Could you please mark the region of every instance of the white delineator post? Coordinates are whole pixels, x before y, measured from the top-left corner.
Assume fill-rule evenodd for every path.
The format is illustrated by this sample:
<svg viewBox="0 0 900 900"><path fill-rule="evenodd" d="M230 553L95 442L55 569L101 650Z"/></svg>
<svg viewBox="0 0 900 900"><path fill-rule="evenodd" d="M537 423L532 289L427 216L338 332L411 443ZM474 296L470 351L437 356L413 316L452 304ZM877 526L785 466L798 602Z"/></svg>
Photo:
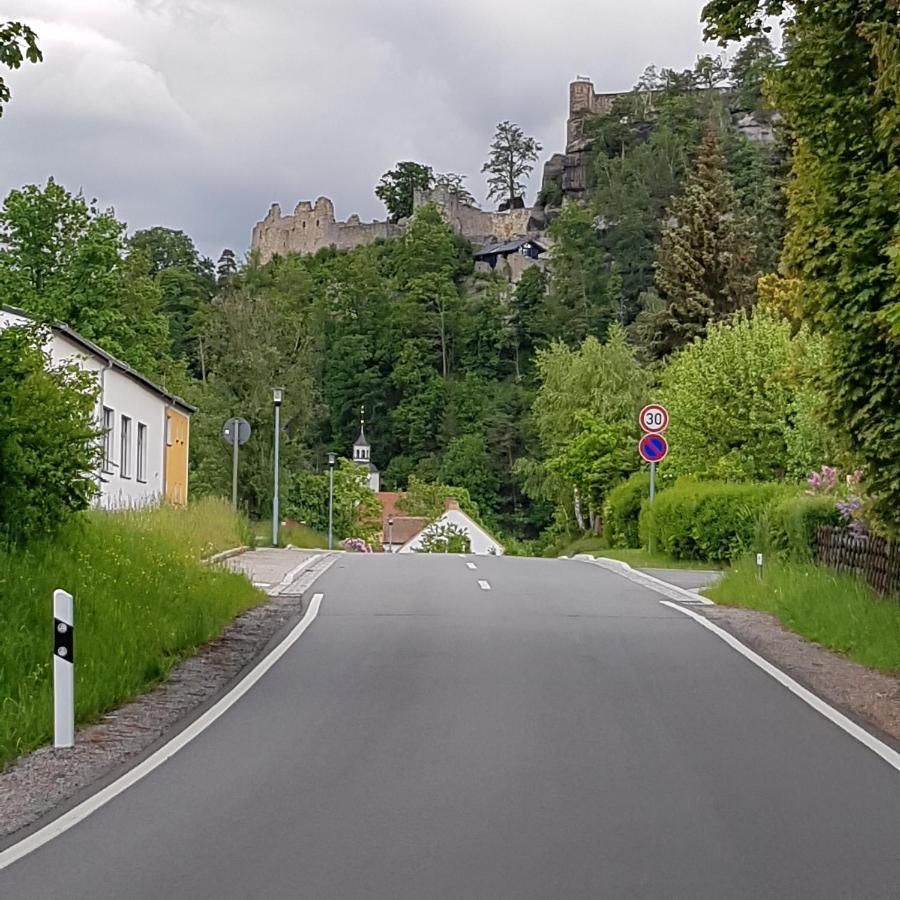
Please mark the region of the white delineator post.
<svg viewBox="0 0 900 900"><path fill-rule="evenodd" d="M73 599L72 595L59 589L54 591L53 599L54 635L53 668L54 703L54 748L71 748L74 744L74 629Z"/></svg>

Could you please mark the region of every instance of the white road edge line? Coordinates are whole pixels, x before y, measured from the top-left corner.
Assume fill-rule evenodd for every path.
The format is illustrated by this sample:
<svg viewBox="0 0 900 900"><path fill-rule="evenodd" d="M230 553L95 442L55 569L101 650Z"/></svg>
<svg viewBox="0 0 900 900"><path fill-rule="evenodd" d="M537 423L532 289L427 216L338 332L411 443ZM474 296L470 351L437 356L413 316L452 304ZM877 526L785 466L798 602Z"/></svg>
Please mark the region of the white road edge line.
<svg viewBox="0 0 900 900"><path fill-rule="evenodd" d="M489 582L485 580L478 580L479 587L483 590L491 590L491 586Z"/></svg>
<svg viewBox="0 0 900 900"><path fill-rule="evenodd" d="M661 599L660 603L678 611L698 622L702 626L715 634L735 650L741 654L818 712L880 757L900 773L900 754L782 671L723 629L702 615L671 601Z"/></svg>
<svg viewBox="0 0 900 900"><path fill-rule="evenodd" d="M466 564L468 569L473 570L477 569L477 567L475 563L471 562L467 562Z"/></svg>
<svg viewBox="0 0 900 900"><path fill-rule="evenodd" d="M323 596L317 592L312 598L306 613L286 637L223 697L195 721L146 759L112 783L45 826L0 853L0 871L52 840L83 820L163 764L218 719L250 690L286 653L303 634L317 617Z"/></svg>

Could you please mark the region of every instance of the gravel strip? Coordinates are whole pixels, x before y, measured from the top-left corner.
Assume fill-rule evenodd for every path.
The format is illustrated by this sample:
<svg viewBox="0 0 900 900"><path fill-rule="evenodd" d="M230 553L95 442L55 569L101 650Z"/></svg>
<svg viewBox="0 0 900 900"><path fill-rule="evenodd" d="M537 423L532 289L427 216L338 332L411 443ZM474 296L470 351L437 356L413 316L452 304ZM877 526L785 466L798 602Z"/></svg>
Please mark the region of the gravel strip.
<svg viewBox="0 0 900 900"><path fill-rule="evenodd" d="M305 608L302 595L338 557L330 554L315 558L310 554L310 567L287 587L279 585L270 590L271 600L238 616L221 636L175 667L166 681L148 693L104 716L100 721L77 732L75 748L62 750L46 747L17 759L0 776L0 839L27 826L145 750L170 732L184 717L212 699L260 656L272 638L284 627L299 617Z"/></svg>
<svg viewBox="0 0 900 900"><path fill-rule="evenodd" d="M900 750L900 677L876 671L838 655L785 629L774 615L754 610L722 606L696 606L693 610L713 621L808 688L852 718L881 732L880 738Z"/></svg>

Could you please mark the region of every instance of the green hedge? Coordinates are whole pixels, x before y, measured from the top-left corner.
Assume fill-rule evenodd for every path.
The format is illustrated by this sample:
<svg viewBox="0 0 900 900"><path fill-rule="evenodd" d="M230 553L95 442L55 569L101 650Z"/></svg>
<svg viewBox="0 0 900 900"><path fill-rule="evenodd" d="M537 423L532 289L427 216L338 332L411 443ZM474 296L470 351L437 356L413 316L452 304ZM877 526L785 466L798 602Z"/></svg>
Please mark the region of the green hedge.
<svg viewBox="0 0 900 900"><path fill-rule="evenodd" d="M772 504L766 515L769 537L773 549L786 559L807 560L813 557L815 549L817 528L822 525L837 525L842 522L833 497L801 495L785 498Z"/></svg>
<svg viewBox="0 0 900 900"><path fill-rule="evenodd" d="M639 471L634 473L625 481L613 488L607 496L603 509L603 523L604 535L612 548L640 548L639 516L642 502L649 497L650 476L648 471Z"/></svg>
<svg viewBox="0 0 900 900"><path fill-rule="evenodd" d="M678 559L694 559L715 562L726 562L762 545L764 539L765 515L774 503L796 495L799 488L778 483L745 483L703 482L681 479L671 488L658 496L652 506L646 500L642 506L639 523L642 540L647 545L652 532L654 549L671 554Z"/></svg>

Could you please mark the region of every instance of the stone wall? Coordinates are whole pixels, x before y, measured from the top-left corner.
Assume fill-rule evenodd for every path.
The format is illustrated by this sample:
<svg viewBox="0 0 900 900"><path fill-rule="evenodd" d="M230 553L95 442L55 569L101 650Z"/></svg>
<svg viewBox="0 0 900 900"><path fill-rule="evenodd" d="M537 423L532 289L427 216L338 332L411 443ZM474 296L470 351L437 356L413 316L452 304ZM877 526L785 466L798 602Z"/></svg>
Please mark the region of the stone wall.
<svg viewBox="0 0 900 900"><path fill-rule="evenodd" d="M501 212L485 211L461 202L456 195L444 188L437 188L429 190L416 190L414 196L414 207L418 208L426 204L434 204L456 233L477 244L510 240L517 237L522 237L539 229L531 227L533 210L529 208L514 209Z"/></svg>
<svg viewBox="0 0 900 900"><path fill-rule="evenodd" d="M257 252L262 263L268 262L275 255L285 256L290 253L312 254L325 247L347 250L378 240L400 236L404 232L400 226L386 222L363 223L357 215L351 215L346 222L336 222L332 200L320 196L314 204L304 200L297 204L292 215L283 216L279 204L273 204L264 220L256 224L252 232L251 250Z"/></svg>

